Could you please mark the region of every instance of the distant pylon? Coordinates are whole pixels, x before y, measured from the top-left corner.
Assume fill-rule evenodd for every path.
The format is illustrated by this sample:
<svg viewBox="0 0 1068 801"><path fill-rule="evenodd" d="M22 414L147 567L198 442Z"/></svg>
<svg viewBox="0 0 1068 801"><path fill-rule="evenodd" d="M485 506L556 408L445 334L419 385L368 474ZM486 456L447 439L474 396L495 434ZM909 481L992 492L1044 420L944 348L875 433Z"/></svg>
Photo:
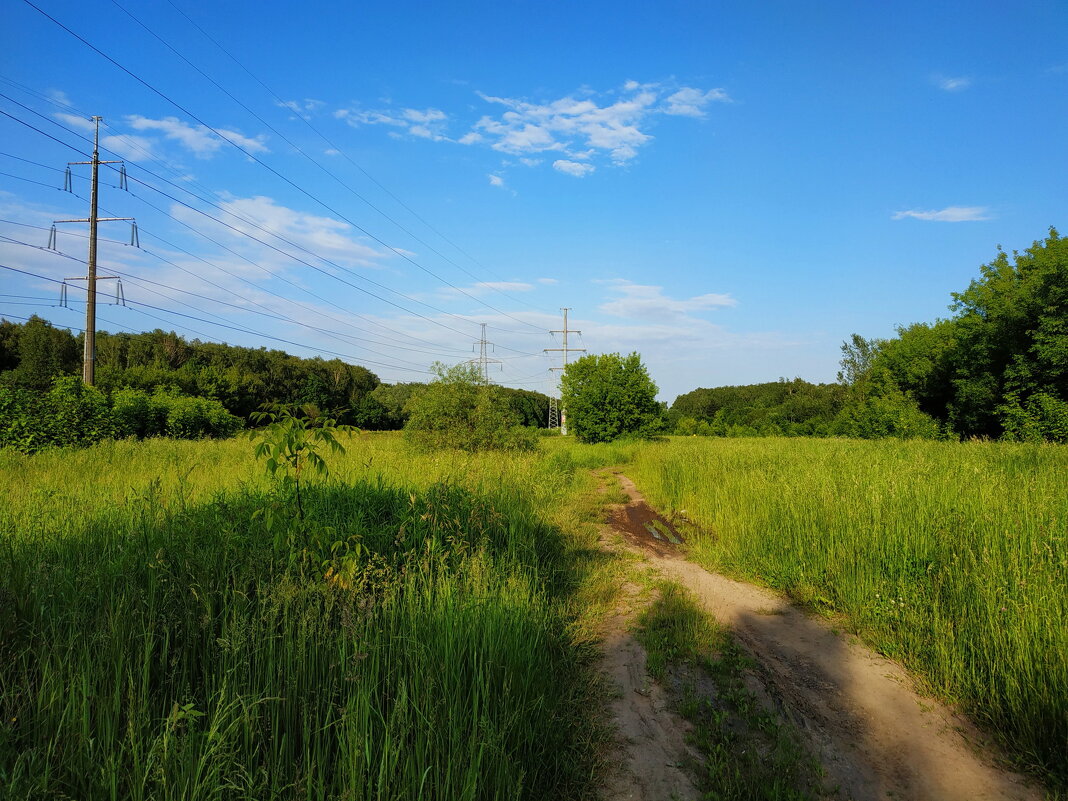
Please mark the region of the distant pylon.
<svg viewBox="0 0 1068 801"><path fill-rule="evenodd" d="M502 365L503 371L503 364L500 360L489 357L489 349L493 347L494 343L488 342L486 335L487 323L481 323L481 337L478 343L479 347L479 358L469 360L465 363L472 364L477 364L481 381L485 386L490 383L488 371L490 364L497 364Z"/></svg>
<svg viewBox="0 0 1068 801"><path fill-rule="evenodd" d="M571 307L562 307L564 324L562 330L554 330L549 333L563 333L562 348L545 348L543 352L562 352L563 363L561 367L551 367L549 371L566 371L568 364L568 353L573 352L586 352L585 348L568 348L568 333L575 333L581 334L581 330L568 329L568 313ZM561 404L559 411L559 427L562 435L567 436L566 408Z"/></svg>

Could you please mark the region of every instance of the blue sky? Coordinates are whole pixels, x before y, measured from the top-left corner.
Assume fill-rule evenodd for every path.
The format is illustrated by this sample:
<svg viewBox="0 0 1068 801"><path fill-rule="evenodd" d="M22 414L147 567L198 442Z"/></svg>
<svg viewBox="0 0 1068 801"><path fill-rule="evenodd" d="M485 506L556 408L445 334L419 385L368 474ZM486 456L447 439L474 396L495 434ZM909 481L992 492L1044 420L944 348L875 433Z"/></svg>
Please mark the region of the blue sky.
<svg viewBox="0 0 1068 801"><path fill-rule="evenodd" d="M834 381L841 342L852 334L891 336L896 325L936 319L1001 246L1021 250L1067 217L1068 6L1058 0L1014 3L403 3L128 3L12 0L6 4L0 89L0 264L25 271L0 270L0 315L16 318L37 313L59 324L81 327L84 291L69 289L70 308L57 308L60 279L85 273L85 225L59 225L57 253L44 250L52 220L87 216L88 167L74 167L74 194L62 193L64 166L89 152L87 115L103 115L102 158L125 158L131 192L119 190L117 172L103 170L102 215L137 217L141 249L131 248L124 222L101 225L101 272L122 275L127 307L100 307L104 330L174 329L183 335L363 362L387 381L426 380L429 363L467 360L485 321L502 384L549 391L552 364L564 305L588 352L640 351L666 402L693 388L798 377Z"/></svg>

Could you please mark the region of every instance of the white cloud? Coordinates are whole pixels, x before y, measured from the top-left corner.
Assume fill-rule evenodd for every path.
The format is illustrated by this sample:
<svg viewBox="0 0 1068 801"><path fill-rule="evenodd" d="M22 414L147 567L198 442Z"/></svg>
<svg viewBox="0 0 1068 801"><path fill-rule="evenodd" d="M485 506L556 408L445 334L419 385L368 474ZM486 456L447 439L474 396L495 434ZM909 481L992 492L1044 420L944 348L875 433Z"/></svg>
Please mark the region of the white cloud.
<svg viewBox="0 0 1068 801"><path fill-rule="evenodd" d="M384 125L401 129L413 136L439 141L447 140L445 133L448 122L448 115L439 109L429 108L423 110L408 108L401 109L375 110L343 109L334 112L335 117L343 120L353 127L359 127L363 125ZM471 143L460 140L465 144Z"/></svg>
<svg viewBox="0 0 1068 801"><path fill-rule="evenodd" d="M277 106L290 110L294 114L308 120L313 114L325 105L324 101L308 98L302 100L276 101Z"/></svg>
<svg viewBox="0 0 1068 801"><path fill-rule="evenodd" d="M122 158L131 161L137 161L158 157L154 147L156 141L149 138L131 134L124 135L109 135L101 138L101 146Z"/></svg>
<svg viewBox="0 0 1068 801"><path fill-rule="evenodd" d="M308 269L276 251L243 235L248 234L306 261L315 262L314 257L286 243L273 239L264 229L338 265L348 268L380 267L382 260L393 254L374 249L361 237L354 235L349 224L332 218L314 215L280 205L269 196L227 197L219 204L223 211L222 220L233 228L208 222L200 215L178 204L171 208L172 215L211 233L213 237L227 239L229 245L257 263L277 269Z"/></svg>
<svg viewBox="0 0 1068 801"><path fill-rule="evenodd" d="M323 151L325 155L332 156L340 155L340 151L334 148L329 148Z"/></svg>
<svg viewBox="0 0 1068 801"><path fill-rule="evenodd" d="M505 186L505 181L501 176L493 174L488 174L488 178L490 185L495 187L504 188Z"/></svg>
<svg viewBox="0 0 1068 801"><path fill-rule="evenodd" d="M558 279L546 277L536 279L538 283L546 285L555 285L559 283Z"/></svg>
<svg viewBox="0 0 1068 801"><path fill-rule="evenodd" d="M260 135L254 138L247 137L238 132L226 129L218 129L219 136L203 125L192 125L172 116L159 119L152 119L137 115L128 115L125 121L136 131L159 131L165 138L175 141L193 153L197 158L206 159L213 157L225 144L224 137L251 153L263 153L268 152L265 142L267 137Z"/></svg>
<svg viewBox="0 0 1068 801"><path fill-rule="evenodd" d="M968 88L972 82L969 77L961 76L957 77L941 76L936 76L935 81L936 85L942 90L951 92L960 91Z"/></svg>
<svg viewBox="0 0 1068 801"><path fill-rule="evenodd" d="M560 159L553 162L553 168L561 172L580 178L592 172L596 169L593 165L567 160Z"/></svg>
<svg viewBox="0 0 1068 801"><path fill-rule="evenodd" d="M64 91L56 89L49 89L46 93L51 100L56 103L68 107L74 107L68 96Z"/></svg>
<svg viewBox="0 0 1068 801"><path fill-rule="evenodd" d="M897 212L892 215L892 219L897 220L909 218L930 221L957 222L990 220L988 207L965 207L951 206L940 210L906 210Z"/></svg>
<svg viewBox="0 0 1068 801"><path fill-rule="evenodd" d="M671 115L697 117L705 117L705 106L714 101L723 102L729 102L730 98L722 88L716 88L704 92L691 88L682 88L665 99L664 113Z"/></svg>
<svg viewBox="0 0 1068 801"><path fill-rule="evenodd" d="M730 101L726 91L718 88L710 90L627 81L621 90L602 100L588 90L543 103L478 93L485 102L506 108L498 114L483 115L468 133L457 140L464 144L485 143L497 151L520 157L522 163L533 167L542 161L537 154L555 152L563 156L552 163L555 168L572 175L584 175L592 170L576 167L577 162L606 157L615 164L623 164L635 158L640 148L653 140L647 128L656 115L704 117L707 105L715 101Z"/></svg>
<svg viewBox="0 0 1068 801"><path fill-rule="evenodd" d="M91 132L95 130L95 125L93 121L87 118L78 115L61 112L57 112L51 116L67 124L68 126Z"/></svg>
<svg viewBox="0 0 1068 801"><path fill-rule="evenodd" d="M663 287L635 284L625 280L619 280L611 284L611 291L618 293L620 297L602 304L598 309L614 316L641 319L650 323L680 320L687 317L692 313L737 305L737 301L728 294L709 293L686 299L674 299L663 295Z"/></svg>

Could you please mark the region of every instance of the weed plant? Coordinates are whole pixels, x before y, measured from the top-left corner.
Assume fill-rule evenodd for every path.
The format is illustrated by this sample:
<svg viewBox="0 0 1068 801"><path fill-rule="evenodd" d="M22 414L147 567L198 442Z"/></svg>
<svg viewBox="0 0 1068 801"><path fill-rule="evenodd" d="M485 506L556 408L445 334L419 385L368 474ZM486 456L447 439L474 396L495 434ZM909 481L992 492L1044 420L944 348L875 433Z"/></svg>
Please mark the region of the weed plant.
<svg viewBox="0 0 1068 801"><path fill-rule="evenodd" d="M709 567L763 581L821 612L838 615L876 647L919 673L934 693L961 704L972 716L1001 738L1018 764L1045 774L1058 787L1068 784L1068 451L1064 447L1013 444L781 439L716 440L676 438L646 447L635 456L632 475L654 505L682 513L699 525L689 539L693 558Z"/></svg>

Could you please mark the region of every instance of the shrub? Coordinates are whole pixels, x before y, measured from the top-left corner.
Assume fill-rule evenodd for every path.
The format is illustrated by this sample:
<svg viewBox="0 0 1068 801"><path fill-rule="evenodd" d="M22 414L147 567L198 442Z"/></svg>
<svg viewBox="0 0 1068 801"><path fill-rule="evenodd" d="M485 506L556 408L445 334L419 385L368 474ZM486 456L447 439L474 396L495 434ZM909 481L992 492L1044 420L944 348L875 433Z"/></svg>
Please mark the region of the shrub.
<svg viewBox="0 0 1068 801"><path fill-rule="evenodd" d="M1021 404L1018 394L1010 393L1007 397L1007 402L998 408L1004 430L1004 439L1011 441L1030 442L1048 441L1068 444L1068 402L1063 401L1047 393L1041 392L1030 397L1025 404Z"/></svg>
<svg viewBox="0 0 1068 801"><path fill-rule="evenodd" d="M436 363L433 368L438 377L422 391L412 395L406 407L409 417L404 429L406 439L419 447L427 449L453 448L470 451L499 450L532 450L535 446L537 433L520 425L519 417L496 387L482 384L476 366L464 364L449 367Z"/></svg>

